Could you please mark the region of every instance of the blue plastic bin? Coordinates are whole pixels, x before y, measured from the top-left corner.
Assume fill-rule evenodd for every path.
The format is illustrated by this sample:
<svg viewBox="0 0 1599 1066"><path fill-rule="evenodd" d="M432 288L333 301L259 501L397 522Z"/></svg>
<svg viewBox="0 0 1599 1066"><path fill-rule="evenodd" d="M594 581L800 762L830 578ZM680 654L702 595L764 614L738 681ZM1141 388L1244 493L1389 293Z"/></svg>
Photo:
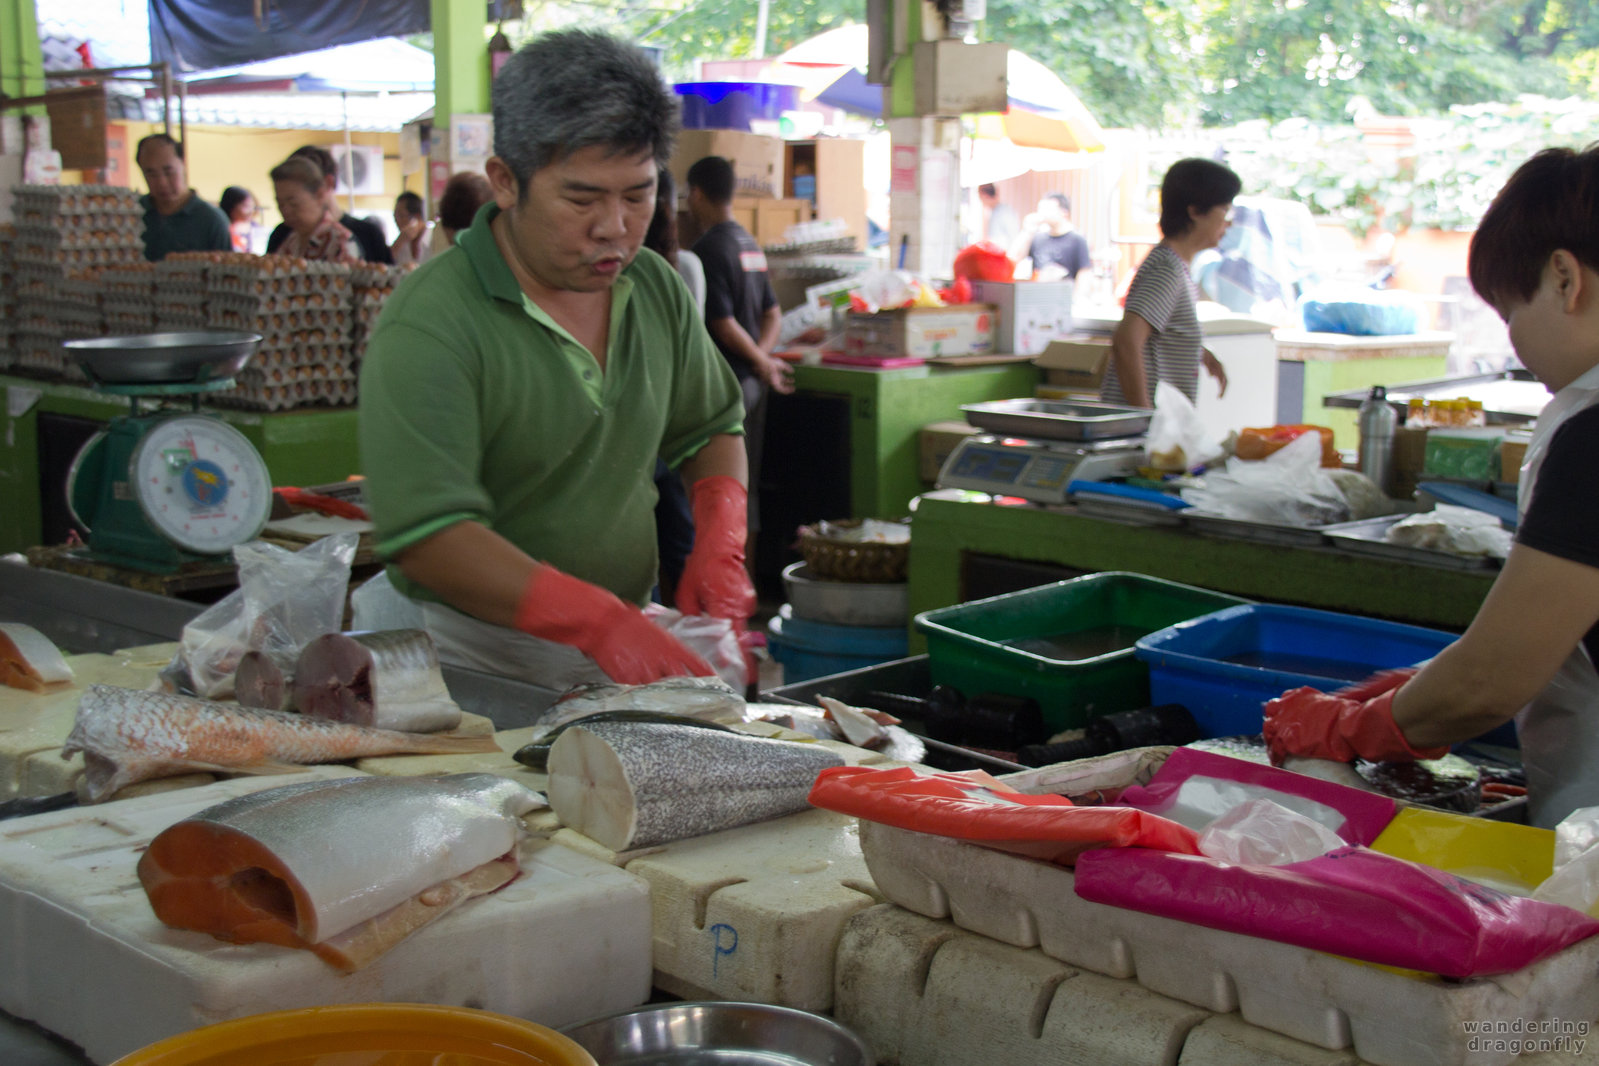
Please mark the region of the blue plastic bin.
<svg viewBox="0 0 1599 1066"><path fill-rule="evenodd" d="M903 627L876 627L830 624L794 618L790 604L784 604L768 624L768 646L772 655L783 667L783 681L785 685L854 670L906 657L908 653L908 631Z"/></svg>
<svg viewBox="0 0 1599 1066"><path fill-rule="evenodd" d="M674 87L681 100L681 122L684 129L725 129L749 131L753 120L780 120L783 113L799 107L799 86L759 82L678 82Z"/></svg>
<svg viewBox="0 0 1599 1066"><path fill-rule="evenodd" d="M1148 666L1153 704L1178 703L1187 707L1208 736L1252 735L1261 732L1263 703L1301 685L1332 692L1382 669L1412 666L1431 658L1455 639L1452 633L1341 613L1286 606L1257 604L1231 607L1164 628L1135 641L1135 655Z"/></svg>

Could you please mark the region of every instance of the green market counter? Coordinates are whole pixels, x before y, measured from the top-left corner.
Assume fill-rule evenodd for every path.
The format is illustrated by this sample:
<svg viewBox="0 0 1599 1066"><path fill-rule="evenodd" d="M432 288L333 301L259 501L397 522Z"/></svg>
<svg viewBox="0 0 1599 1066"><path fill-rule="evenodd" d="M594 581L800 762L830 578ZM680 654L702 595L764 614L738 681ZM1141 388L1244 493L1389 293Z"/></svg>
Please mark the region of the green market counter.
<svg viewBox="0 0 1599 1066"><path fill-rule="evenodd" d="M1263 601L1325 609L1456 631L1469 625L1499 571L1492 568L1457 570L1349 554L1331 550L1206 537L1180 527L1132 525L1074 513L1074 509L973 502L931 493L918 499L914 513L908 565L908 598L911 615L1018 588L1096 571L1131 571ZM926 642L912 627L910 653L926 651Z"/></svg>

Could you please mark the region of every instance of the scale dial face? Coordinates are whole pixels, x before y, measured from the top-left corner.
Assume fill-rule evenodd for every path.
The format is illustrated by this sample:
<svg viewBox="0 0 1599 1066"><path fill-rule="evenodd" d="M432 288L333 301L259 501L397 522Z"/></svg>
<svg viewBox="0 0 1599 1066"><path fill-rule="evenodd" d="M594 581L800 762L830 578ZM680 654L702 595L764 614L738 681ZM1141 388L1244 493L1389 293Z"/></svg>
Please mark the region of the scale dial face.
<svg viewBox="0 0 1599 1066"><path fill-rule="evenodd" d="M200 554L221 554L259 534L272 509L269 471L249 440L228 424L203 415L182 415L160 420L145 433L134 450L129 483L150 526L179 547Z"/></svg>

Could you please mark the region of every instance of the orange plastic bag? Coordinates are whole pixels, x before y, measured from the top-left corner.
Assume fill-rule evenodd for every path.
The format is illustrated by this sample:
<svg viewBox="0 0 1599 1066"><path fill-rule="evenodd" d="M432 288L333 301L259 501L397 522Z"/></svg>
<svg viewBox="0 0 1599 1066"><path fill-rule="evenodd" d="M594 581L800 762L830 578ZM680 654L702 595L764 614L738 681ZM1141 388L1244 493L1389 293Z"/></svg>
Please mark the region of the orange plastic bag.
<svg viewBox="0 0 1599 1066"><path fill-rule="evenodd" d="M856 766L826 768L819 774L808 799L812 805L899 828L970 841L995 849L1069 866L1086 850L1104 847L1140 847L1197 856L1197 833L1174 821L1132 808L1105 806L1079 807L1063 796L1022 794L982 772L921 774L910 768L878 769Z"/></svg>
<svg viewBox="0 0 1599 1066"><path fill-rule="evenodd" d="M982 280L1006 282L1014 280L1016 265L998 245L990 241L984 240L960 249L955 255L952 268L953 277L957 279Z"/></svg>
<svg viewBox="0 0 1599 1066"><path fill-rule="evenodd" d="M1247 427L1241 430L1236 443L1235 455L1242 460L1260 460L1275 452L1303 434L1313 431L1320 433L1322 444L1322 457L1320 465L1324 468L1340 468L1344 464L1334 444L1334 434L1332 428L1304 424L1263 427Z"/></svg>

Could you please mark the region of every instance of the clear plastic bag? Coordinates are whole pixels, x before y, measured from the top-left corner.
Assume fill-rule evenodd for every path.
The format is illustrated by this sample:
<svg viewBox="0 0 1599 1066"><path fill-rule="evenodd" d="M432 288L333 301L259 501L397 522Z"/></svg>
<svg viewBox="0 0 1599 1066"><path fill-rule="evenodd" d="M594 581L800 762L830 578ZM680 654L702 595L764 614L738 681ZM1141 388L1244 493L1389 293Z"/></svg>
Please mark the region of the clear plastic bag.
<svg viewBox="0 0 1599 1066"><path fill-rule="evenodd" d="M1261 460L1230 460L1223 470L1206 473L1202 484L1181 490L1183 500L1202 512L1241 520L1296 526L1323 525L1347 520L1350 513L1348 502L1336 483L1322 467L1322 444L1318 435L1306 432Z"/></svg>
<svg viewBox="0 0 1599 1066"><path fill-rule="evenodd" d="M1146 449L1147 464L1156 469L1178 473L1194 470L1221 457L1224 452L1222 444L1211 436L1203 425L1193 404L1183 392L1166 381L1159 381L1155 391L1155 411L1149 426Z"/></svg>
<svg viewBox="0 0 1599 1066"><path fill-rule="evenodd" d="M1198 844L1200 852L1208 857L1237 865L1279 865L1312 859L1345 845L1345 841L1329 827L1269 799L1256 798L1238 805L1214 821L1200 833Z"/></svg>
<svg viewBox="0 0 1599 1066"><path fill-rule="evenodd" d="M1599 918L1599 806L1577 809L1557 825L1555 831L1554 872L1532 893L1532 898L1545 902L1561 904Z"/></svg>
<svg viewBox="0 0 1599 1066"><path fill-rule="evenodd" d="M644 608L645 615L655 624L664 629L692 652L704 660L716 673L719 678L740 694L746 691L750 675L745 654L731 621L707 615L687 615L652 602Z"/></svg>
<svg viewBox="0 0 1599 1066"><path fill-rule="evenodd" d="M300 649L317 635L340 631L350 570L359 538L354 532L327 536L296 552L257 540L233 548L241 586L184 626L179 650L157 679L157 688L212 699L225 699L233 694L235 672L244 653L256 650L269 656L289 678Z"/></svg>

